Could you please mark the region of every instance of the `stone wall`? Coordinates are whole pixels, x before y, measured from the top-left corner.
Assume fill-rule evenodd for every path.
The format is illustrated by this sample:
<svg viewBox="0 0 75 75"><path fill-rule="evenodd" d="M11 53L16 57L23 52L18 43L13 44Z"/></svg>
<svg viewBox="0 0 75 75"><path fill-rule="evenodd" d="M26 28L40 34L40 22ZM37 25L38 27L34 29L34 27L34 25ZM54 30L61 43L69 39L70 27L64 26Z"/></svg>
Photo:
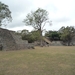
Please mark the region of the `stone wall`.
<svg viewBox="0 0 75 75"><path fill-rule="evenodd" d="M10 34L9 30L4 29L0 28L0 44L4 47L1 49L6 50L16 50L17 49L17 45L11 34Z"/></svg>
<svg viewBox="0 0 75 75"><path fill-rule="evenodd" d="M50 45L51 46L63 46L62 41L52 41Z"/></svg>
<svg viewBox="0 0 75 75"><path fill-rule="evenodd" d="M22 40L20 35L16 34L14 31L10 31L10 32L16 43L18 47L18 49L27 49L27 48L29 44L27 40Z"/></svg>

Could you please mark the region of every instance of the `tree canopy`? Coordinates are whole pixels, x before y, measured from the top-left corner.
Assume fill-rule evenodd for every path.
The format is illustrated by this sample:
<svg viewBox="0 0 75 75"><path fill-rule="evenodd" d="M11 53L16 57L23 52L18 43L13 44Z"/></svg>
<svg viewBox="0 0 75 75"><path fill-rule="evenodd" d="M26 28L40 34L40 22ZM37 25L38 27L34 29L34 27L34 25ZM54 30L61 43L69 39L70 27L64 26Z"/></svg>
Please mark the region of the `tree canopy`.
<svg viewBox="0 0 75 75"><path fill-rule="evenodd" d="M39 8L37 10L33 12L31 10L31 13L27 14L26 18L24 20L25 25L28 25L26 26L30 25L34 27L36 29L42 29L43 25L44 25L44 23L48 21L48 12L46 10Z"/></svg>
<svg viewBox="0 0 75 75"><path fill-rule="evenodd" d="M52 41L56 41L60 40L60 33L59 35L58 31L49 31L44 34L46 35L44 36L49 37L50 40Z"/></svg>
<svg viewBox="0 0 75 75"><path fill-rule="evenodd" d="M68 44L66 45L70 45L70 44L72 40L75 35L75 31L74 27L70 26L71 27L68 26L66 27L61 27L59 31L61 34L61 40L66 43Z"/></svg>
<svg viewBox="0 0 75 75"><path fill-rule="evenodd" d="M21 34L22 38L22 40L28 40L29 43L31 43L35 41L39 41L40 38L39 31L33 31L29 32L28 30L22 30Z"/></svg>
<svg viewBox="0 0 75 75"><path fill-rule="evenodd" d="M8 5L4 4L5 3L0 2L0 25L1 27L4 23L5 24L6 21L11 21L12 19L11 15L11 11L9 10Z"/></svg>
<svg viewBox="0 0 75 75"><path fill-rule="evenodd" d="M23 22L25 23L25 25L29 26L29 25L33 27L35 28L33 29L39 30L40 38L41 46L42 44L42 33L44 29L45 24L48 22L50 25L50 22L48 16L48 12L46 10L39 8L37 10L33 12L31 10L31 13L27 14L27 15Z"/></svg>
<svg viewBox="0 0 75 75"><path fill-rule="evenodd" d="M53 41L63 41L61 42L65 45L69 45L67 46L72 45L72 40L74 39L75 35L75 28L72 26L68 27L70 26L64 27L65 26L61 27L58 31L49 31L44 34L46 35L44 36L49 37L50 40Z"/></svg>

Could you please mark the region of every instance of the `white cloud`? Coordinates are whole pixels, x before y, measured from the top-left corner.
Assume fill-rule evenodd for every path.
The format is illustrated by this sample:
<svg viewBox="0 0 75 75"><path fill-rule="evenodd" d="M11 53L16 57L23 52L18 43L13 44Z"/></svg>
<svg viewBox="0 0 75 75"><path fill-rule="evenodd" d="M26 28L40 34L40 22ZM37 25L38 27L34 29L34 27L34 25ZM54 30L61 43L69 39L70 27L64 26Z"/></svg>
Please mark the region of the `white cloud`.
<svg viewBox="0 0 75 75"><path fill-rule="evenodd" d="M50 20L52 20L53 25L50 27L47 25L45 26L46 30L52 29L53 30L58 30L61 26L65 26L69 25L70 27L70 25L74 26L75 24L75 14L74 16L75 12L75 0L7 0L9 1L5 0L2 0L0 1L8 5L12 13L13 20L12 23L11 23L6 27L9 29L15 30L19 30L24 29L24 23L22 22L27 14L31 12L32 9L32 11L37 10L38 7L42 8L48 11L49 12L49 16ZM33 29L29 27L28 28L26 26L25 29L27 28L27 30L29 28L29 30Z"/></svg>
<svg viewBox="0 0 75 75"><path fill-rule="evenodd" d="M17 26L19 27L10 28L10 30L16 31L20 30L24 30L25 29L30 31L34 29L32 27L24 26ZM8 29L8 28L7 27L7 29Z"/></svg>

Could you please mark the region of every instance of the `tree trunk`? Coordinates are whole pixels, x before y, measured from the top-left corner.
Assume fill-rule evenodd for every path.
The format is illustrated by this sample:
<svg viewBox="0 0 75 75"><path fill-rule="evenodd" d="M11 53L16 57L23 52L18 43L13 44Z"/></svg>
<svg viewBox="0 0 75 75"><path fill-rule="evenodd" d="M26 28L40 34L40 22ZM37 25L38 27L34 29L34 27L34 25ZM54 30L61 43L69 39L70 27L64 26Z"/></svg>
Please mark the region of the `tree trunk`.
<svg viewBox="0 0 75 75"><path fill-rule="evenodd" d="M43 44L42 33L41 27L39 30L40 38L40 45L42 48Z"/></svg>
<svg viewBox="0 0 75 75"><path fill-rule="evenodd" d="M68 41L68 46L70 46L70 41Z"/></svg>
<svg viewBox="0 0 75 75"><path fill-rule="evenodd" d="M42 34L42 30L40 34L41 40L41 47L43 47L43 41Z"/></svg>

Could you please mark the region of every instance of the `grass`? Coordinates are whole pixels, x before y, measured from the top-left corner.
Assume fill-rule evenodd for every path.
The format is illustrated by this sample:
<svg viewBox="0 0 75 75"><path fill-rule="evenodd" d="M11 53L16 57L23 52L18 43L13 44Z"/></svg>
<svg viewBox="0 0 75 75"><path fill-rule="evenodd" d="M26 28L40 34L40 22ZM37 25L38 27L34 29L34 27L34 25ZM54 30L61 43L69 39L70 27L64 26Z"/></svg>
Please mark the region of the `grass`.
<svg viewBox="0 0 75 75"><path fill-rule="evenodd" d="M50 47L41 47L43 48L36 47L36 49L32 50L27 50L11 51L0 51L0 75L75 75L75 47L59 46L60 47L56 46L52 46Z"/></svg>

